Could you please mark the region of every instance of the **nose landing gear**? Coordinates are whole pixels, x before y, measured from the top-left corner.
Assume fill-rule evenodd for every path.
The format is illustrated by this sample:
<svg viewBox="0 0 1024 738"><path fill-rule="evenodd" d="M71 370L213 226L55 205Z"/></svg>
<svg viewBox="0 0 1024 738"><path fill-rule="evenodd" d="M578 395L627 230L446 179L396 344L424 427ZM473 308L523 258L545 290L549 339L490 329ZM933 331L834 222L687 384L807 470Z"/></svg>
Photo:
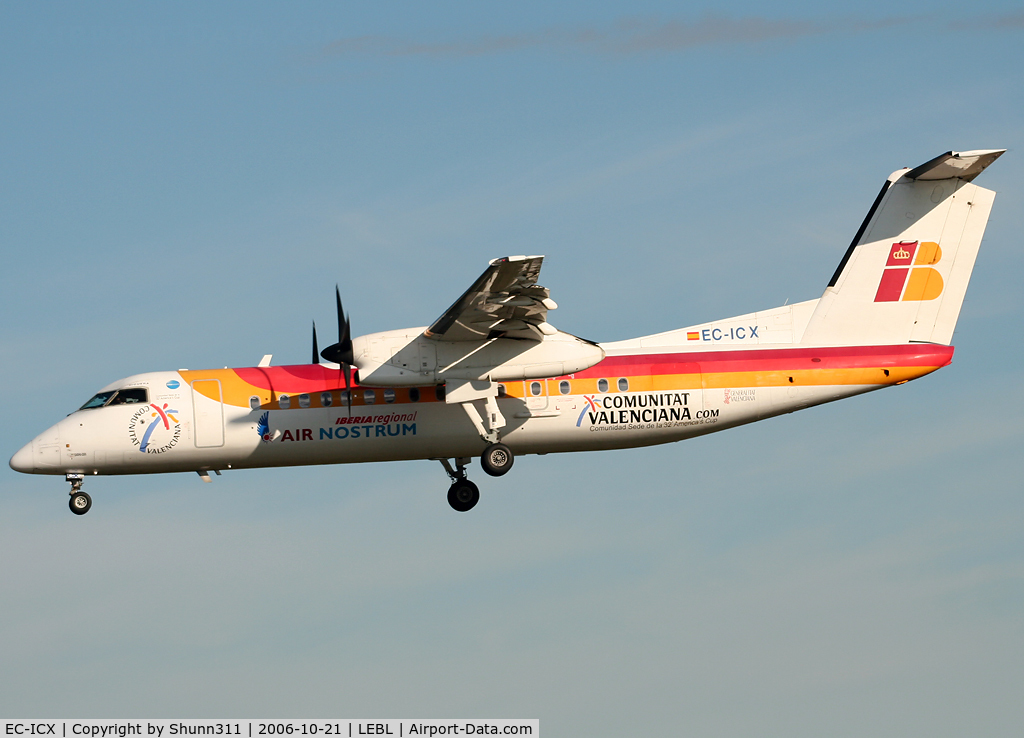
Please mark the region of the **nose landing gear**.
<svg viewBox="0 0 1024 738"><path fill-rule="evenodd" d="M71 485L69 504L70 511L77 515L83 515L91 509L92 501L90 496L81 490L84 480L84 476L80 474L67 474L66 479Z"/></svg>
<svg viewBox="0 0 1024 738"><path fill-rule="evenodd" d="M85 492L80 491L72 493L69 502L70 511L77 515L83 515L88 512L92 504L91 497Z"/></svg>

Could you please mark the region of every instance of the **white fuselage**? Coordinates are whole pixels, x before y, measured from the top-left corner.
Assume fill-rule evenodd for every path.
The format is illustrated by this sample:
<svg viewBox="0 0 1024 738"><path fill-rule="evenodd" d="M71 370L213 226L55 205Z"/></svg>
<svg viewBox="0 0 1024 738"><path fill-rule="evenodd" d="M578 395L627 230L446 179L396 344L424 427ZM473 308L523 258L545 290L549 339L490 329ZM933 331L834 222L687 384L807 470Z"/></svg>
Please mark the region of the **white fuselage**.
<svg viewBox="0 0 1024 738"><path fill-rule="evenodd" d="M352 387L349 408L340 371L329 366L303 366L146 373L110 384L106 390L145 389L145 401L76 411L32 440L10 462L19 471L44 474L132 474L377 461L474 457L486 446L461 404L446 402L437 385L408 389ZM705 345L611 350L603 361L583 372L549 379L504 382L497 402L506 422L500 437L517 455L637 447L681 440L916 378L948 363L952 348L941 346L832 347L749 345L714 347Z"/></svg>

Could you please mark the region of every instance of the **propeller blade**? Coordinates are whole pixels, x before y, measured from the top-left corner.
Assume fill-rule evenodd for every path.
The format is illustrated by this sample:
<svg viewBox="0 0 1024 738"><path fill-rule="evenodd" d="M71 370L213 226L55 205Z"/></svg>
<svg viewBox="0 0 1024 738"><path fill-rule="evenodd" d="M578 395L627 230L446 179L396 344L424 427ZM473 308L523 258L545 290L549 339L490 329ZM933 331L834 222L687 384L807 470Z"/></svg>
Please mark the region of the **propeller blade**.
<svg viewBox="0 0 1024 738"><path fill-rule="evenodd" d="M351 335L351 322L344 312L338 285L336 285L336 308L338 324L338 342L327 347L318 354L326 361L337 364L344 379L345 395L350 418L352 413L352 398L351 375L354 364L353 346ZM315 364L317 348L316 331L314 321L313 332L313 355Z"/></svg>
<svg viewBox="0 0 1024 738"><path fill-rule="evenodd" d="M353 349L352 345L350 320L345 316L340 296L340 290L336 284L336 304L338 323L338 342L324 349L320 354L325 360L343 365L354 363Z"/></svg>
<svg viewBox="0 0 1024 738"><path fill-rule="evenodd" d="M320 355L319 354L315 319L312 324L312 357L311 364L319 364Z"/></svg>
<svg viewBox="0 0 1024 738"><path fill-rule="evenodd" d="M339 290L337 284L334 287L334 297L335 305L338 309L338 346L344 346L346 336L343 330L345 327L345 311L341 306L341 290Z"/></svg>

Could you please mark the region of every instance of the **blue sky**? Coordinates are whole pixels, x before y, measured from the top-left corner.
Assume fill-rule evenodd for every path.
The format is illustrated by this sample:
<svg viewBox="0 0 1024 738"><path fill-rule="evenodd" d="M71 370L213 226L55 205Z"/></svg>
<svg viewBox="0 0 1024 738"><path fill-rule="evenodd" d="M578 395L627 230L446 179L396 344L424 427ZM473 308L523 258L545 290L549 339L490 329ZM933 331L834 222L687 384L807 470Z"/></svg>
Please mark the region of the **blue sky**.
<svg viewBox="0 0 1024 738"><path fill-rule="evenodd" d="M286 716L539 717L545 734L844 735L1004 735L1024 721L1024 505L1017 461L1024 438L1021 335L1024 13L1006 3L720 4L632 3L484 4L6 4L0 11L0 114L1 371L8 395L0 436L8 455L113 379L143 370L251 365L270 352L278 363L307 362L310 318L331 327L336 281L358 333L429 323L498 255L543 252L557 327L596 340L622 339L819 296L885 176L950 149L1009 148L977 182L999 192L960 320L953 366L909 385L681 444L623 452L521 458L504 479L481 479L482 503L468 516L449 510L440 465L422 462L228 473L205 486L193 475L90 479L95 510L80 520L67 511L64 481L0 470L0 714L51 716Z"/></svg>

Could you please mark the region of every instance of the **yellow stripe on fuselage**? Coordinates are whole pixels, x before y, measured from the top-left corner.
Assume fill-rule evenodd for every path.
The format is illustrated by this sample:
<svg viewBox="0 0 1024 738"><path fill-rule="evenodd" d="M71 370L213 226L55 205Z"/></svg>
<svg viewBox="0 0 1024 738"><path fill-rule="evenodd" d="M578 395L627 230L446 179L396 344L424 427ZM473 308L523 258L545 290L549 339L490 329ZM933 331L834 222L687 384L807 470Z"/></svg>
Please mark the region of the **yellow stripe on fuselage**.
<svg viewBox="0 0 1024 738"><path fill-rule="evenodd" d="M918 378L937 370L940 366L902 366L892 367L794 369L668 374L643 374L627 376L628 392L639 392L784 386L865 385L892 385ZM215 379L220 381L222 397L216 398L215 388L204 382L194 389L212 399L221 399L226 405L248 407L252 397L259 397L260 409L280 409L279 395L286 394L290 397L290 409L297 409L299 393L279 393L252 385L242 379L231 369L179 372L189 385L197 380ZM599 378L566 378L518 381L503 383L505 396L523 399L534 395L529 388L535 382L542 383L541 395L560 397L560 382L569 382L569 395L602 394L598 388ZM384 403L384 389L357 387L352 390L352 406L381 406L411 403L410 388L395 388L394 403ZM418 388L420 403L438 402L434 385ZM309 408L327 407L321 402L321 392L312 390L309 394ZM341 400L341 390L332 390L332 407L348 407ZM608 376L608 393L618 393L618 376ZM365 389L374 389L375 402L365 402Z"/></svg>

